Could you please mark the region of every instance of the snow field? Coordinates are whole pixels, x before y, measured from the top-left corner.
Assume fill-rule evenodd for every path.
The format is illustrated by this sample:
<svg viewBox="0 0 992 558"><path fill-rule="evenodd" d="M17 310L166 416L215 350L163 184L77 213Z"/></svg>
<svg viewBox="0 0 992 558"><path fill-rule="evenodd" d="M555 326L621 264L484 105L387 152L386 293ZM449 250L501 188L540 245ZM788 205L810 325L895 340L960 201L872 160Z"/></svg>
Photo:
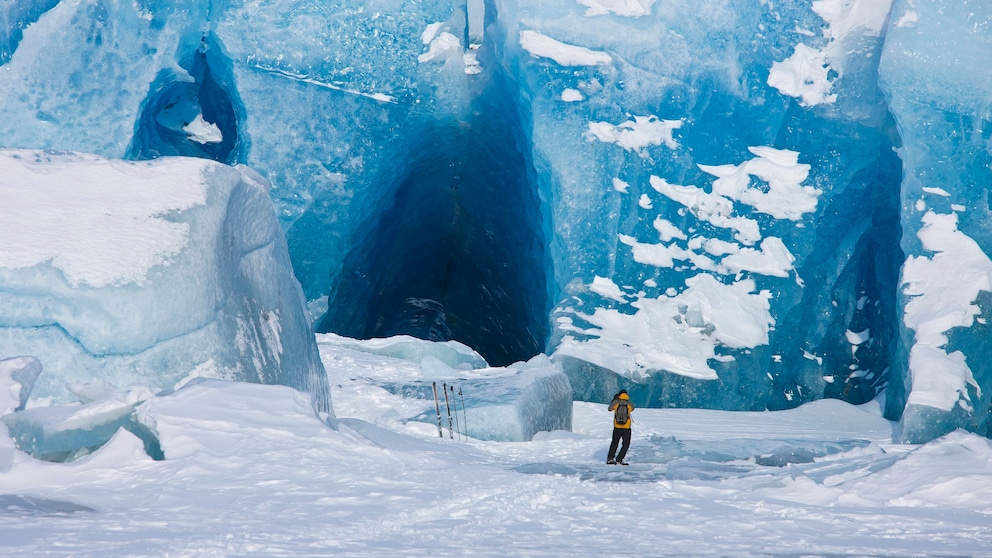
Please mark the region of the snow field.
<svg viewBox="0 0 992 558"><path fill-rule="evenodd" d="M153 462L133 435L122 429L107 446L78 461L64 464L40 462L18 453L9 472L0 476L0 550L4 555L141 556L382 556L473 555L578 556L622 552L632 555L756 556L774 554L927 555L983 555L992 544L987 522L992 510L992 449L986 439L960 431L923 446L892 445L892 424L879 417L877 402L860 408L827 400L780 413L742 413L700 410L636 409L630 468L604 465L610 419L604 405L575 402L573 432L542 432L531 442L499 443L437 436L436 424L400 421L425 403L393 395L371 382L414 374L415 363L322 345L322 357L329 372L337 418L313 416L308 397L285 387L202 380L171 396L154 398L140 409L142 421L158 432L167 459ZM767 448L785 444L799 461L779 467L756 463ZM802 462L802 449L816 453L831 445L841 451Z"/></svg>

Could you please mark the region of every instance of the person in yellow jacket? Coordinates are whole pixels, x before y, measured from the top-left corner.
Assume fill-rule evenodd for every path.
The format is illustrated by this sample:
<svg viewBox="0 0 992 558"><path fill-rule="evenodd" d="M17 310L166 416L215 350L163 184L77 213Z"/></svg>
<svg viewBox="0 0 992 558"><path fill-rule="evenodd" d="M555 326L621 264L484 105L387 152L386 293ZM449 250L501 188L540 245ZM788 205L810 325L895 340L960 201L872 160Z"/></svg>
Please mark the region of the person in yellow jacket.
<svg viewBox="0 0 992 558"><path fill-rule="evenodd" d="M626 390L621 390L613 399L608 408L614 415L614 426L612 439L607 458L607 464L629 465L624 460L630 445L631 437L631 416L634 406L630 401ZM617 455L616 451L621 439L623 443Z"/></svg>

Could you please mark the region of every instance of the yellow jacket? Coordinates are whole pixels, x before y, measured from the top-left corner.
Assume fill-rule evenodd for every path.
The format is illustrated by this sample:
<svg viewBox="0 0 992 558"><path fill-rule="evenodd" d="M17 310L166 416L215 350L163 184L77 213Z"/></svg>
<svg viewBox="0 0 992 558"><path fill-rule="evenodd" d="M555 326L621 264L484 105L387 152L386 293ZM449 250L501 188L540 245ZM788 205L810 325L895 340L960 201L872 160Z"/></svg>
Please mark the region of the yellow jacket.
<svg viewBox="0 0 992 558"><path fill-rule="evenodd" d="M613 411L614 413L614 426L617 428L624 428L628 429L631 428L631 416L635 406L629 401L629 397L626 393L622 393L610 403L608 410ZM626 422L622 423L617 422L616 410L620 404L628 405L628 416Z"/></svg>

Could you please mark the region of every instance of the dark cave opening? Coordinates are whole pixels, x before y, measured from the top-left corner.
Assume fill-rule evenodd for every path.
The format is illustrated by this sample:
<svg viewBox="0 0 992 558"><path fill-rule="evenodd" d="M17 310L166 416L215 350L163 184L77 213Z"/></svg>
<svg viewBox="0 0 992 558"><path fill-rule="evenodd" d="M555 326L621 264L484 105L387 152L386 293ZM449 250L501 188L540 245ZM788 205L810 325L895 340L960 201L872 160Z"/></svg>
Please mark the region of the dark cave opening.
<svg viewBox="0 0 992 558"><path fill-rule="evenodd" d="M331 289L327 311L316 330L364 339L404 334L435 341L457 340L477 350L491 365L502 366L527 359L544 351L548 330L548 261L542 212L524 132L515 98L497 83L476 98L469 121L425 121L410 134L405 157L391 168L384 207L355 235L338 281Z"/></svg>
<svg viewBox="0 0 992 558"><path fill-rule="evenodd" d="M238 128L239 112L234 93L233 80L230 76L230 63L221 53L219 46L206 35L189 58L179 63L188 70L189 76L180 77L171 72L161 73L150 88L149 95L143 103L132 141L125 157L132 160L145 160L165 156L186 156L210 159L228 164L244 163L244 145L240 140Z"/></svg>

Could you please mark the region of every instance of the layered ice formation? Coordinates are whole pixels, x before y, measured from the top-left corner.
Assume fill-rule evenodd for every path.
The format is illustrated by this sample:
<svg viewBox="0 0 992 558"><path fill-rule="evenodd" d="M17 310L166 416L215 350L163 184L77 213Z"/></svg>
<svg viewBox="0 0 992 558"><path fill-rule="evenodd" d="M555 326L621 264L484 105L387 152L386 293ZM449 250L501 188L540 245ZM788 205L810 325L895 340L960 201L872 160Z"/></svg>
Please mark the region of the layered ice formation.
<svg viewBox="0 0 992 558"><path fill-rule="evenodd" d="M976 0L655 1L573 0L434 3L281 0L264 3L167 1L132 3L53 0L0 6L0 146L71 150L136 161L180 154L254 168L268 181L296 274L318 329L358 339L407 335L437 341L458 340L500 367L545 352L568 374L574 398L602 401L623 385L640 405L756 410L790 408L825 396L861 404L886 391L888 418L903 418L902 439L922 442L961 426L987 435L992 375L988 325L992 288L989 186L992 161L988 60L992 53L992 7ZM97 319L89 336L108 330Z"/></svg>
<svg viewBox="0 0 992 558"><path fill-rule="evenodd" d="M365 408L350 408L348 401L338 402L351 413L373 423L389 420L405 422L413 421L436 425L441 438L469 437L480 440L512 442L530 441L538 432L572 429L572 388L563 370L543 355L505 367L490 367L477 353L457 342L432 342L405 337L358 341L330 334L320 334L317 338L329 376L340 388L344 384L371 384L382 390L384 398L399 400L390 416L369 416ZM365 399L369 394L363 385L360 396Z"/></svg>
<svg viewBox="0 0 992 558"><path fill-rule="evenodd" d="M171 389L187 377L202 376L287 385L311 394L318 409L330 411L329 393L299 285L294 279L284 239L268 197L266 181L248 168L236 168L200 158L162 158L145 162L129 162L67 152L0 149L0 186L4 201L0 223L0 355L32 355L45 369L34 383L33 396L67 401L66 383L90 383L97 379L121 388L135 383L152 385L156 390Z"/></svg>

